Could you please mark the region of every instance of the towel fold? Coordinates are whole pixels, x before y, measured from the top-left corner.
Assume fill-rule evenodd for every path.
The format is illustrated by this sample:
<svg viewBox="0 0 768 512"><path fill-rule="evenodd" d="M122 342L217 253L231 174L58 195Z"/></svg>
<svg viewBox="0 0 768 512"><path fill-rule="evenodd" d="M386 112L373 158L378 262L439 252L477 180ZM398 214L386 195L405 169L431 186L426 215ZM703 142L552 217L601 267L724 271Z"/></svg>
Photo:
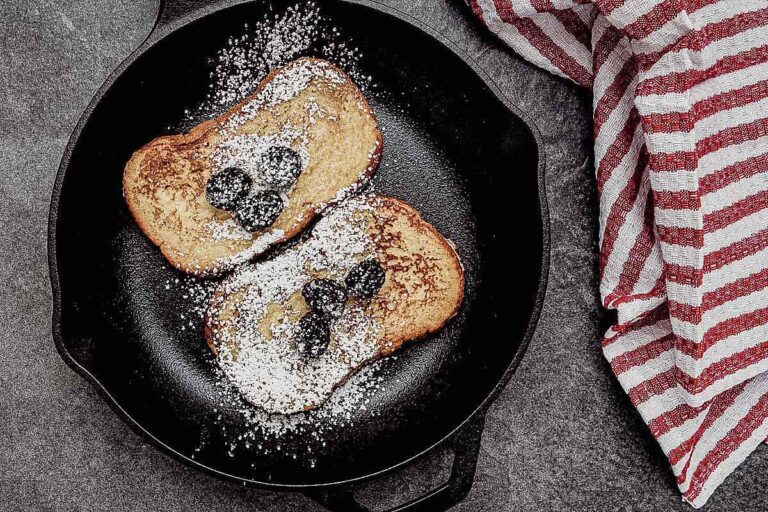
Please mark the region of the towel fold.
<svg viewBox="0 0 768 512"><path fill-rule="evenodd" d="M618 324L609 329L602 342L605 357L667 456L685 501L697 508L703 505L715 489L768 435L768 99L768 1L759 0L468 0L471 8L490 30L530 62L593 90L594 148L600 211L600 292L604 306L618 311Z"/></svg>

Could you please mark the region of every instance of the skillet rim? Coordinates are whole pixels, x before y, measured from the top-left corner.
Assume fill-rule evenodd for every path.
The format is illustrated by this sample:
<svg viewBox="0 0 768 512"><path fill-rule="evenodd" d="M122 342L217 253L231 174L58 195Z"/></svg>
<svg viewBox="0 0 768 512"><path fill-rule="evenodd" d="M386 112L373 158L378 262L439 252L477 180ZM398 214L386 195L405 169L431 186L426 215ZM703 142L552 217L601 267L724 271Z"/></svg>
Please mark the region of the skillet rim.
<svg viewBox="0 0 768 512"><path fill-rule="evenodd" d="M434 28L400 9L383 4L375 0L329 0L345 4L359 5L392 17L430 36L451 52L470 68L496 98L513 114L522 120L533 136L538 155L537 176L538 200L542 239L542 257L537 289L527 327L516 352L494 386L462 421L436 441L430 443L416 453L383 469L346 479L323 483L293 484L260 481L232 475L201 463L179 452L156 437L128 413L97 378L78 362L67 349L62 331L62 296L57 253L57 236L61 193L73 152L79 141L84 127L105 94L128 67L159 42L177 30L211 14L254 1L250 0L218 0L169 21L163 19L165 0L161 0L155 23L144 41L123 60L108 76L85 108L70 137L61 159L52 190L48 222L47 252L52 292L52 334L57 351L70 368L89 382L126 424L165 453L193 468L220 478L245 485L274 490L293 491L342 485L369 480L400 468L430 452L453 437L479 415L484 416L487 408L507 385L527 351L541 315L548 285L551 251L550 219L545 179L546 162L542 136L535 122L517 108L473 57Z"/></svg>

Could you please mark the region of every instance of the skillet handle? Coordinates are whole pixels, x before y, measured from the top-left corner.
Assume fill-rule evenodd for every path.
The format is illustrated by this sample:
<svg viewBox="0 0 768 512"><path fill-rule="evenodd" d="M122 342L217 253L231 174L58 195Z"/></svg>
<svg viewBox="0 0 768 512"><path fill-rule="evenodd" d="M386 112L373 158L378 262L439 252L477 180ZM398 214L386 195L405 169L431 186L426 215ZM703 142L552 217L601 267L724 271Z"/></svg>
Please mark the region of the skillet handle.
<svg viewBox="0 0 768 512"><path fill-rule="evenodd" d="M429 492L406 503L380 512L411 512L444 511L459 503L467 496L473 484L486 412L485 409L478 412L445 444L454 450L454 458L450 476L445 483ZM372 512L372 510L357 500L354 495L355 486L335 486L304 492L308 497L320 503L333 512Z"/></svg>

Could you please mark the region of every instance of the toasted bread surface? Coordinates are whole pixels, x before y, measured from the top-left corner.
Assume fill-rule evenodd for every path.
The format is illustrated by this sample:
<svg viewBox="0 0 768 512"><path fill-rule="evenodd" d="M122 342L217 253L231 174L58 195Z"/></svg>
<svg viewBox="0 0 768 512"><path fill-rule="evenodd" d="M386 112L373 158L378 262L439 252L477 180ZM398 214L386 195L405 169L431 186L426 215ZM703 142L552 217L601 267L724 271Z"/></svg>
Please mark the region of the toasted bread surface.
<svg viewBox="0 0 768 512"><path fill-rule="evenodd" d="M125 167L123 178L123 191L129 209L140 227L171 264L183 271L199 275L213 275L225 272L298 233L323 209L353 193L368 181L377 168L382 148L381 136L373 112L360 91L347 75L327 61L302 57L271 72L253 94L218 117L201 123L185 134L159 137L135 152ZM218 170L233 165L245 169L259 182L258 156L272 145L289 146L301 155L303 170L296 182L284 194L285 208L271 227L252 234L242 229L229 213L210 206L206 199L205 189L208 178Z"/></svg>
<svg viewBox="0 0 768 512"><path fill-rule="evenodd" d="M421 338L440 329L457 312L462 300L464 284L462 267L453 247L411 207L397 199L370 194L351 199L335 208L319 221L308 239L269 260L245 266L224 281L215 292L206 319L206 339L224 372L247 400L271 413L290 413L316 408L324 402L334 390L365 364L396 351L407 341ZM342 315L331 323L331 339L326 352L318 358L301 358L296 348L294 332L296 323L309 310L300 293L303 285L315 278L328 278L343 282L344 277L355 264L374 257L385 270L384 286L370 299L349 299Z"/></svg>

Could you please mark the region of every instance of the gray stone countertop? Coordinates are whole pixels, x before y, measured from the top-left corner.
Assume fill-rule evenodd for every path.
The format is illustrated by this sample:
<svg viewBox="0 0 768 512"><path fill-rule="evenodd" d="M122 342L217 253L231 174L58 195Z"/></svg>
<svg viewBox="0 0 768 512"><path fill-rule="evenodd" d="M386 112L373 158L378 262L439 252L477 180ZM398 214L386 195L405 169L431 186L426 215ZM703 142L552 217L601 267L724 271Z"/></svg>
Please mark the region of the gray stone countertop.
<svg viewBox="0 0 768 512"><path fill-rule="evenodd" d="M57 354L51 336L51 298L46 251L47 213L55 172L69 136L81 112L104 79L152 29L159 0L3 0L0 9L0 327L4 335L0 361L0 510L254 511L320 510L320 506L300 495L276 493L242 487L193 471L153 448L123 423L84 380L71 371ZM583 90L528 65L485 32L459 4L437 0L383 0L432 26L473 56L518 106L535 120L544 136L552 228L552 261L550 285L539 327L519 370L491 408L486 423L475 483L469 497L455 509L464 511L551 510L691 510L681 500L663 455L618 385L601 354L599 341L603 327L597 292L597 217L591 151L590 96ZM707 510L768 510L768 495L763 489L768 461L768 450L761 446L712 497ZM438 454L366 487L365 495L392 506L440 479L442 456Z"/></svg>

